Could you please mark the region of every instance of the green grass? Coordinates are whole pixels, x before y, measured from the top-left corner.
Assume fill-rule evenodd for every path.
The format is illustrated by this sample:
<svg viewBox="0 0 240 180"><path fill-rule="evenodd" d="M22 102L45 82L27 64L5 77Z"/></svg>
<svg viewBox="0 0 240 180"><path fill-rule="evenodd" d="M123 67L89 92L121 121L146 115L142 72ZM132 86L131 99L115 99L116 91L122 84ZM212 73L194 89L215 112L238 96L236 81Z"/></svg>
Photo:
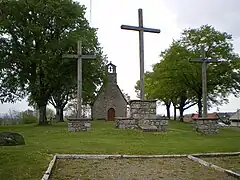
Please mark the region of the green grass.
<svg viewBox="0 0 240 180"><path fill-rule="evenodd" d="M221 129L220 134L207 136L194 132L191 124L170 121L169 131L165 133L144 133L138 130L123 130L114 128L114 123L110 122L94 121L92 130L88 132L69 133L67 130L67 123L56 124L49 126L24 125L6 126L0 126L0 132L5 131L10 131L17 132L23 135L27 144L23 146L7 147L0 147L0 179L8 180L23 179L28 179L33 180L41 178L49 163L52 158L51 156L56 153L67 153L90 154L175 154L192 153L215 152L227 152L240 151L240 131L231 129Z"/></svg>

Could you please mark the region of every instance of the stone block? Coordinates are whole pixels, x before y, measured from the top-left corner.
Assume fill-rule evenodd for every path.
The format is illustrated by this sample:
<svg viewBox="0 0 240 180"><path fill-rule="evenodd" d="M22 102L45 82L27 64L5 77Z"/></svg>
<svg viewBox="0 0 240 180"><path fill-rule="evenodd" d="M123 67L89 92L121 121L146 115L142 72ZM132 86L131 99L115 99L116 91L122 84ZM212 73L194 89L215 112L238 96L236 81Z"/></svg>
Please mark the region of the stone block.
<svg viewBox="0 0 240 180"><path fill-rule="evenodd" d="M162 125L161 127L160 125L159 131L166 132L168 130L168 126L166 125Z"/></svg>
<svg viewBox="0 0 240 180"><path fill-rule="evenodd" d="M219 129L217 122L218 119L210 118L200 118L196 120L195 128L197 132L199 132L205 134L213 134L218 133L218 127Z"/></svg>
<svg viewBox="0 0 240 180"><path fill-rule="evenodd" d="M160 121L160 125L168 125L168 120L160 120L159 123Z"/></svg>
<svg viewBox="0 0 240 180"><path fill-rule="evenodd" d="M124 124L121 128L139 128L144 130L145 131L167 131L168 124L168 120L164 119L158 119L156 115L156 102L155 100L151 101L145 100L146 101L137 100L134 100L130 101L130 117L132 117L128 119L124 119L116 118L116 127L120 129L120 124ZM131 118L131 121L128 120L130 120Z"/></svg>
<svg viewBox="0 0 240 180"><path fill-rule="evenodd" d="M131 100L130 103L131 108L141 108L143 109L156 108L156 100L143 100L145 101L139 100Z"/></svg>
<svg viewBox="0 0 240 180"><path fill-rule="evenodd" d="M143 125L139 125L139 128L143 130L145 132L156 132L158 130L156 126L149 125L143 124L145 125L141 124Z"/></svg>
<svg viewBox="0 0 240 180"><path fill-rule="evenodd" d="M86 129L87 128L91 128L91 123L87 122L85 124Z"/></svg>
<svg viewBox="0 0 240 180"><path fill-rule="evenodd" d="M91 128L91 121L88 120L90 119L73 119L75 120L70 120L68 123L68 131L71 132L76 132L85 131L89 131Z"/></svg>
<svg viewBox="0 0 240 180"><path fill-rule="evenodd" d="M204 124L204 121L202 120L197 120L196 123L199 124Z"/></svg>
<svg viewBox="0 0 240 180"><path fill-rule="evenodd" d="M123 118L116 118L116 122L115 126L116 128L125 129L132 129L136 128L136 122L135 120L131 118L126 118L127 117Z"/></svg>

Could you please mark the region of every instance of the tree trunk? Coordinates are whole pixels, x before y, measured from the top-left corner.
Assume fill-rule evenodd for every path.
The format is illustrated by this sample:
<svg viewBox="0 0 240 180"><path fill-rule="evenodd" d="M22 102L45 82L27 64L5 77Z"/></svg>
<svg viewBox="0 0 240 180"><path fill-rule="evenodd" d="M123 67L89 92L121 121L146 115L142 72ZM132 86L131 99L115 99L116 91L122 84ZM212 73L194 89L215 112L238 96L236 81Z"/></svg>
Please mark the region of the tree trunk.
<svg viewBox="0 0 240 180"><path fill-rule="evenodd" d="M200 97L198 97L198 111L199 117L202 117L202 98Z"/></svg>
<svg viewBox="0 0 240 180"><path fill-rule="evenodd" d="M172 105L174 106L174 120L178 119L176 117L176 110L177 112L176 107L176 105Z"/></svg>
<svg viewBox="0 0 240 180"><path fill-rule="evenodd" d="M171 104L169 104L165 103L167 112L167 118L170 119L170 108Z"/></svg>
<svg viewBox="0 0 240 180"><path fill-rule="evenodd" d="M183 94L180 99L179 111L180 115L180 121L183 122L183 117L184 119L183 114L185 109L184 108L186 104L187 99L185 95Z"/></svg>
<svg viewBox="0 0 240 180"><path fill-rule="evenodd" d="M39 125L46 124L47 124L46 109L46 105L41 105L39 108Z"/></svg>
<svg viewBox="0 0 240 180"><path fill-rule="evenodd" d="M180 117L180 121L183 122L183 120L184 116L183 118L184 109L181 105L179 108Z"/></svg>
<svg viewBox="0 0 240 180"><path fill-rule="evenodd" d="M56 121L59 122L64 122L63 115L63 108L59 107L54 108L56 109Z"/></svg>
<svg viewBox="0 0 240 180"><path fill-rule="evenodd" d="M64 118L62 117L64 117L63 114L63 109L65 108L60 108L60 120L59 118L60 121L58 122L64 122Z"/></svg>

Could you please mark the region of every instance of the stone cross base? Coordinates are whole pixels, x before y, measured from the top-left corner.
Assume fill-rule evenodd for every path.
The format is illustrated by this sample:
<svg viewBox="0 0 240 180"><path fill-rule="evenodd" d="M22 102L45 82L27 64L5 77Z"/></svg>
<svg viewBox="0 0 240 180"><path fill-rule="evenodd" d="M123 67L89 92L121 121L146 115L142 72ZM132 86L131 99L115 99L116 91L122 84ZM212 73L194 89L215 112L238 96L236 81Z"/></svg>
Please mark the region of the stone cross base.
<svg viewBox="0 0 240 180"><path fill-rule="evenodd" d="M195 130L198 132L205 134L214 134L218 133L218 131L219 127L217 122L218 120L218 118L198 118L197 120L196 118L195 125Z"/></svg>
<svg viewBox="0 0 240 180"><path fill-rule="evenodd" d="M78 118L74 119L67 119L69 120L68 125L68 131L71 132L89 131L91 130L91 119L81 119Z"/></svg>
<svg viewBox="0 0 240 180"><path fill-rule="evenodd" d="M156 101L154 100L143 100L145 101L139 100L134 100L130 101L130 113L131 113L130 117L116 117L116 128L127 129L135 129L139 128L143 130L144 132L159 131L167 131L168 129L168 120L166 119L161 119L156 117Z"/></svg>

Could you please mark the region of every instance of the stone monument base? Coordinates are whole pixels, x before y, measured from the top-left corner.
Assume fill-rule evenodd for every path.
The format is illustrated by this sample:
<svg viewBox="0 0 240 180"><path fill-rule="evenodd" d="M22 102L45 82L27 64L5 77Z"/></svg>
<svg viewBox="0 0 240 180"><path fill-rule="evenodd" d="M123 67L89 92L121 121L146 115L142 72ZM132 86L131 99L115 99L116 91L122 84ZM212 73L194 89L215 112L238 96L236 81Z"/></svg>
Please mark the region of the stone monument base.
<svg viewBox="0 0 240 180"><path fill-rule="evenodd" d="M217 122L218 120L218 118L207 118L209 117L205 118L202 117L195 120L195 130L198 132L205 134L214 134L218 133L218 131L219 127Z"/></svg>
<svg viewBox="0 0 240 180"><path fill-rule="evenodd" d="M168 129L168 120L166 119L158 118L156 115L156 100L143 100L145 101L139 100L131 100L130 103L130 117L116 117L116 128L127 129L135 129L139 128L145 132L160 131L167 131Z"/></svg>
<svg viewBox="0 0 240 180"><path fill-rule="evenodd" d="M93 119L81 118L70 118L72 119L67 119L69 120L68 125L68 131L71 132L89 131L91 130L91 120Z"/></svg>

